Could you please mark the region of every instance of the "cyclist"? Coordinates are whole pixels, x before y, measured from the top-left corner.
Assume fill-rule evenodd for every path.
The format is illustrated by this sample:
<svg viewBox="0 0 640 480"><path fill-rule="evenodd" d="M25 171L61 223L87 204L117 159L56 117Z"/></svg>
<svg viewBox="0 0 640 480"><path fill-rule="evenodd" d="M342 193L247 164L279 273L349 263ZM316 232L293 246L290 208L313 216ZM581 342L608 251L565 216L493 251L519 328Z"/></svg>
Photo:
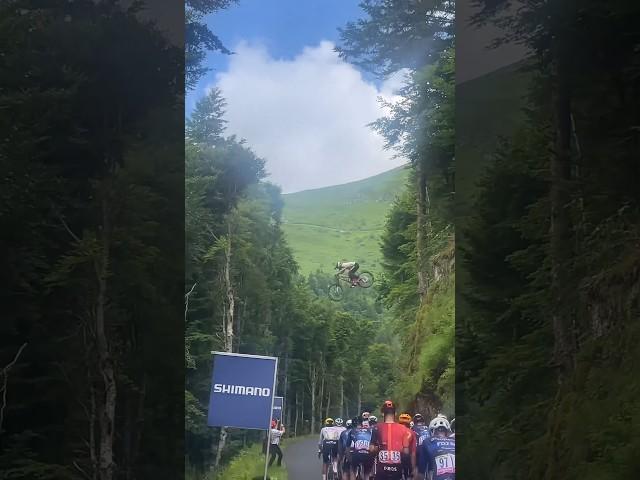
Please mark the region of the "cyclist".
<svg viewBox="0 0 640 480"><path fill-rule="evenodd" d="M440 417L436 417L431 422L429 426L433 436L421 446L427 459L428 471L431 476L431 480L455 480L455 438L448 437L451 432L450 424L446 418Z"/></svg>
<svg viewBox="0 0 640 480"><path fill-rule="evenodd" d="M421 446L430 438L430 431L428 425L426 425L424 418L421 414L417 413L413 418L414 425L413 430L415 432L417 440L416 455L416 466L418 474L417 475L418 478L424 478L427 470L427 459Z"/></svg>
<svg viewBox="0 0 640 480"><path fill-rule="evenodd" d="M348 261L344 259L336 263L336 269L339 270L337 275L341 275L347 272L352 288L358 285L358 277L356 273L359 268L359 264L354 261Z"/></svg>
<svg viewBox="0 0 640 480"><path fill-rule="evenodd" d="M411 432L410 456L402 456L402 465L403 475L405 479L409 479L413 477L416 463L416 458L417 438L415 432L411 428L412 419L411 415L407 413L404 413L399 416L399 423L405 426Z"/></svg>
<svg viewBox="0 0 640 480"><path fill-rule="evenodd" d="M322 456L323 461L322 474L322 479L326 480L327 472L329 464L332 464L333 472L337 473L338 442L342 429L336 426L334 420L331 418L327 418L324 423L325 425L321 430L320 435L318 457Z"/></svg>
<svg viewBox="0 0 640 480"><path fill-rule="evenodd" d="M369 449L372 431L370 427L364 424L364 418L360 417L357 424L351 431L349 435L349 439L351 447L351 480L356 480L357 476L358 467L362 466L363 475L362 480L369 480L373 464L373 457Z"/></svg>
<svg viewBox="0 0 640 480"><path fill-rule="evenodd" d="M361 416L363 423L363 425L369 427L370 412L366 411L362 412Z"/></svg>
<svg viewBox="0 0 640 480"><path fill-rule="evenodd" d="M350 471L350 458L349 451L350 447L349 434L355 424L354 420L348 419L346 422L346 429L341 433L338 446L339 446L338 452L340 476L340 480L348 480Z"/></svg>
<svg viewBox="0 0 640 480"><path fill-rule="evenodd" d="M381 410L383 414L383 422L378 424L372 429L372 433L370 447L370 452L376 456L375 463L376 480L402 480L402 455L410 455L410 451L411 435L407 428L395 422L395 405L390 399L383 403Z"/></svg>

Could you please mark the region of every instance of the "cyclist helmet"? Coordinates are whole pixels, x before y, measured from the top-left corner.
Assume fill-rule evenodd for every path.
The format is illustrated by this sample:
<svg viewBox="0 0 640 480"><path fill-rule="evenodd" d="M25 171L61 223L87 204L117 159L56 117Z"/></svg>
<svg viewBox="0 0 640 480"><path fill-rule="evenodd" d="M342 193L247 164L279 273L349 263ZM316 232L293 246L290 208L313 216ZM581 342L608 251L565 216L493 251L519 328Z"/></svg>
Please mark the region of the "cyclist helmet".
<svg viewBox="0 0 640 480"><path fill-rule="evenodd" d="M328 426L332 426L334 424L334 420L333 419L329 417L330 418L326 418L324 423Z"/></svg>
<svg viewBox="0 0 640 480"><path fill-rule="evenodd" d="M335 424L338 426L342 426L343 424L343 419L338 417L338 418L335 419Z"/></svg>
<svg viewBox="0 0 640 480"><path fill-rule="evenodd" d="M364 411L361 416L362 416L363 420L368 420L370 417L370 412Z"/></svg>
<svg viewBox="0 0 640 480"><path fill-rule="evenodd" d="M406 425L407 425L411 422L411 418L413 418L407 413L402 413L399 417L399 423Z"/></svg>
<svg viewBox="0 0 640 480"><path fill-rule="evenodd" d="M415 424L412 420L409 424L409 427L412 428L416 425Z"/></svg>
<svg viewBox="0 0 640 480"><path fill-rule="evenodd" d="M419 423L424 423L424 419L422 415L418 413L414 415L413 419L414 423L421 424Z"/></svg>
<svg viewBox="0 0 640 480"><path fill-rule="evenodd" d="M448 417L445 415L441 413L439 413L436 418L445 418L443 419L448 420Z"/></svg>
<svg viewBox="0 0 640 480"><path fill-rule="evenodd" d="M375 425L377 422L377 417L373 415L370 415L369 418L369 424L371 425Z"/></svg>
<svg viewBox="0 0 640 480"><path fill-rule="evenodd" d="M434 432L441 429L445 429L445 430L450 432L451 428L449 423L447 419L441 416L437 416L437 417L433 419L430 423L429 428L432 432Z"/></svg>
<svg viewBox="0 0 640 480"><path fill-rule="evenodd" d="M349 418L346 422L346 427L351 427L353 425L353 421L350 419Z"/></svg>
<svg viewBox="0 0 640 480"><path fill-rule="evenodd" d="M381 411L383 414L389 412L395 412L395 407L394 403L390 400L386 400L383 404L381 408Z"/></svg>

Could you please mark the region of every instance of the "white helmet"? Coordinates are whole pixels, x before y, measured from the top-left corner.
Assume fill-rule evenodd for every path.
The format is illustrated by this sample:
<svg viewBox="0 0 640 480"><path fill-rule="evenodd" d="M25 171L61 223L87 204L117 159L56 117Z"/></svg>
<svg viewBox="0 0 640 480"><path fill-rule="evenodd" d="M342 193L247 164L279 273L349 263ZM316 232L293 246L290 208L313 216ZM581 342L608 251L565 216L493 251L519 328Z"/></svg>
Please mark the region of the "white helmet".
<svg viewBox="0 0 640 480"><path fill-rule="evenodd" d="M452 431L449 423L447 419L442 416L437 416L431 421L429 425L429 429L433 432L434 432L439 428L443 427L444 428L448 431Z"/></svg>
<svg viewBox="0 0 640 480"><path fill-rule="evenodd" d="M335 420L335 424L338 426L342 426L343 425L343 421L342 418L336 418Z"/></svg>
<svg viewBox="0 0 640 480"><path fill-rule="evenodd" d="M346 422L346 426L349 427L351 427L353 423L354 422L350 419L349 418Z"/></svg>
<svg viewBox="0 0 640 480"><path fill-rule="evenodd" d="M441 413L440 412L437 416L438 419L438 417L441 418L445 418L443 419L448 420L448 417L445 415Z"/></svg>
<svg viewBox="0 0 640 480"><path fill-rule="evenodd" d="M369 417L369 421L374 423L377 422L377 417L373 415L370 415Z"/></svg>

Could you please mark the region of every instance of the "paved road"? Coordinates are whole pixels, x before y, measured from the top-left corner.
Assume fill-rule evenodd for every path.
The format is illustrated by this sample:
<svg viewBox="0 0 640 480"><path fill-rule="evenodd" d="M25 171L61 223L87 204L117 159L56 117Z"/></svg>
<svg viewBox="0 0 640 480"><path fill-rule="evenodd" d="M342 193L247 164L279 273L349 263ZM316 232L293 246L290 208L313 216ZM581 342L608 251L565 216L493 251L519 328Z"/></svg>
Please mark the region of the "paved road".
<svg viewBox="0 0 640 480"><path fill-rule="evenodd" d="M317 456L317 443L318 439L315 436L298 442L294 442L284 450L289 480L308 480L321 479L321 471L322 465L320 460Z"/></svg>

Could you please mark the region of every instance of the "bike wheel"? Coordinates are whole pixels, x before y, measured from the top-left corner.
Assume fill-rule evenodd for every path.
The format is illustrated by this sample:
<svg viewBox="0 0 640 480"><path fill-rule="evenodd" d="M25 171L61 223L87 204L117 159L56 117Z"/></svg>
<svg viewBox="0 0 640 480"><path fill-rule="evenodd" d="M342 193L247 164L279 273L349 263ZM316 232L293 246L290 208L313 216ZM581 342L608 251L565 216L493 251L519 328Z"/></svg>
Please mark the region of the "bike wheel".
<svg viewBox="0 0 640 480"><path fill-rule="evenodd" d="M338 301L342 299L343 297L343 289L340 285L336 284L329 286L328 293L329 297L331 300Z"/></svg>
<svg viewBox="0 0 640 480"><path fill-rule="evenodd" d="M373 276L370 272L364 271L359 274L358 285L363 288L368 288L372 286L374 281L374 277Z"/></svg>

